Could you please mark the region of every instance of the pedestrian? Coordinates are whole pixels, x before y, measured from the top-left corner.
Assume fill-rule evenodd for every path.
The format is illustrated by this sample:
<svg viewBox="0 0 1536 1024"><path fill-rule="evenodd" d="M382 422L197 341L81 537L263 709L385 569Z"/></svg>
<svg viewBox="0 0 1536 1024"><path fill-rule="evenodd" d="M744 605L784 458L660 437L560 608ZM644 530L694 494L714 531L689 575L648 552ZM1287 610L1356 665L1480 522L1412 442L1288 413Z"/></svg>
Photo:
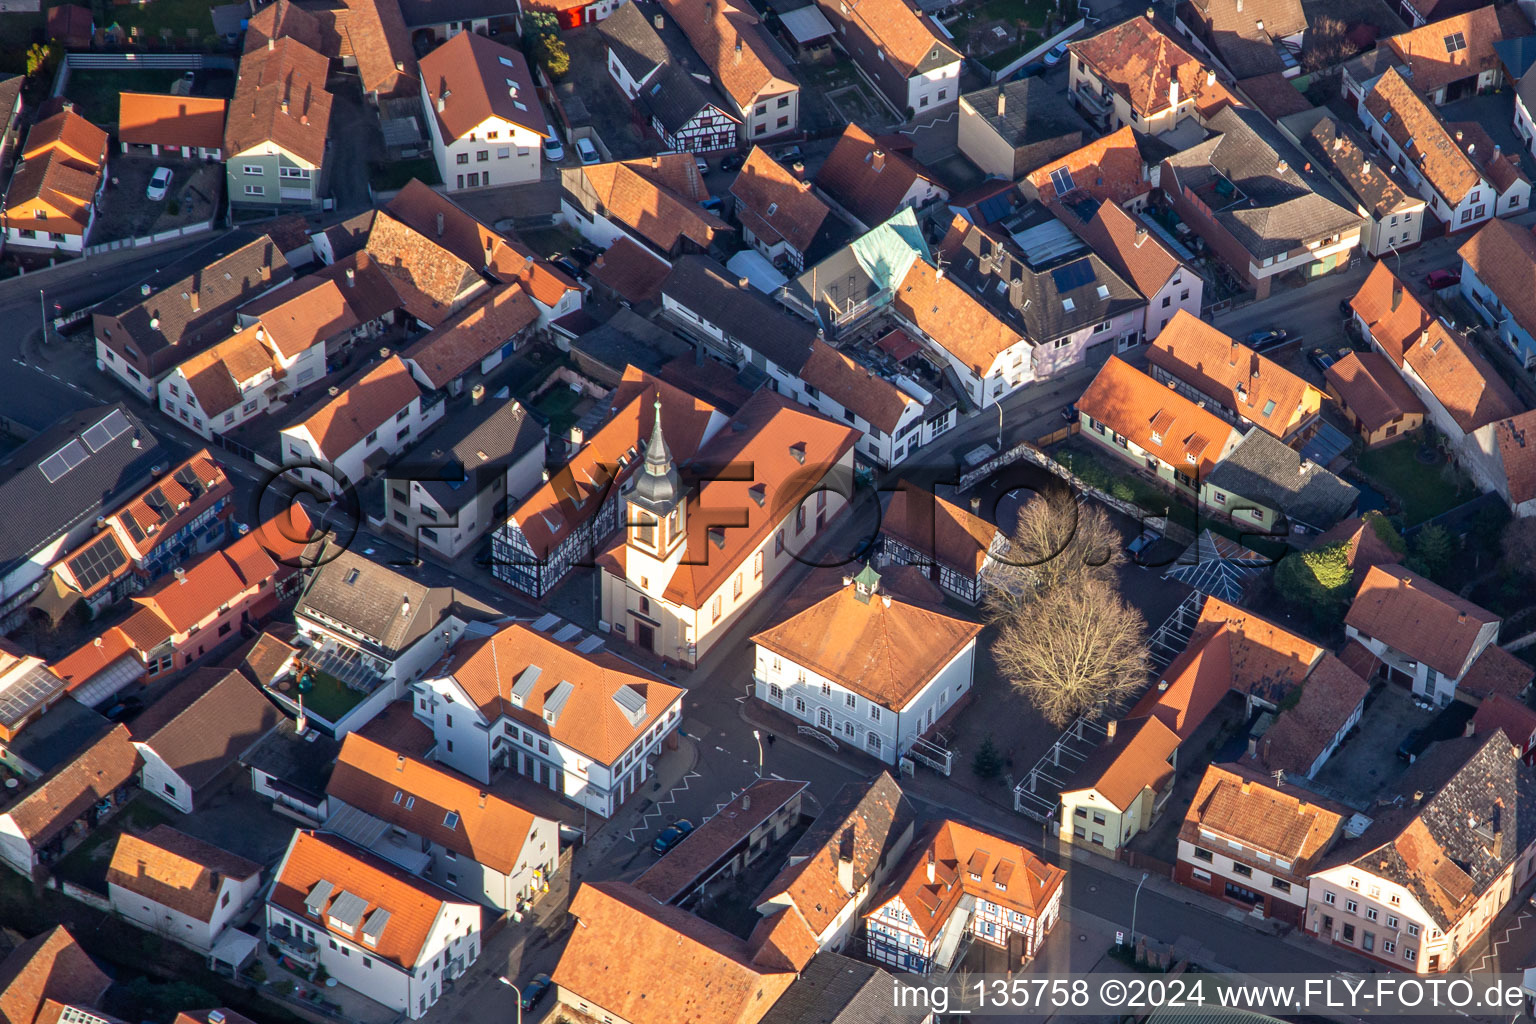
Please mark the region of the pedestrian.
<svg viewBox="0 0 1536 1024"><path fill-rule="evenodd" d="M770 748L775 742L775 736L770 732L767 736L767 743Z"/></svg>

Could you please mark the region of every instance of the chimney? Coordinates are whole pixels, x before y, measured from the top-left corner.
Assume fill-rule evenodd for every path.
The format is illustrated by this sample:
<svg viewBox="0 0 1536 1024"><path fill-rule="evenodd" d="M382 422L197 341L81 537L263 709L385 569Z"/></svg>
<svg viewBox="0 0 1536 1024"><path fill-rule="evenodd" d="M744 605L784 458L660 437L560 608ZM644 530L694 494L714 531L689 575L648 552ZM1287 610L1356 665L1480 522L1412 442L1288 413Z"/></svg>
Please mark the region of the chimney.
<svg viewBox="0 0 1536 1024"><path fill-rule="evenodd" d="M199 311L200 307L200 298L198 289L194 286L190 293L189 299L191 311L195 313Z"/></svg>
<svg viewBox="0 0 1536 1024"><path fill-rule="evenodd" d="M1118 724L1116 720L1110 720L1105 724L1106 732L1106 738L1112 740L1116 734Z"/></svg>
<svg viewBox="0 0 1536 1024"><path fill-rule="evenodd" d="M410 613L410 602L408 596L402 596L401 613L402 617L408 617Z"/></svg>
<svg viewBox="0 0 1536 1024"><path fill-rule="evenodd" d="M653 22L655 29L659 32L664 30L664 16L659 13L653 16Z"/></svg>
<svg viewBox="0 0 1536 1024"><path fill-rule="evenodd" d="M443 212L438 212L436 215L436 234L438 238L441 238L444 232L445 218Z"/></svg>
<svg viewBox="0 0 1536 1024"><path fill-rule="evenodd" d="M346 285L350 288L355 286L355 269L351 268L346 268L345 275Z"/></svg>
<svg viewBox="0 0 1536 1024"><path fill-rule="evenodd" d="M443 113L445 109L445 101L444 97L440 95L436 102L436 109L439 114Z"/></svg>
<svg viewBox="0 0 1536 1024"><path fill-rule="evenodd" d="M1281 159L1277 164L1276 171L1277 174L1281 174L1285 173L1288 167L1287 162Z"/></svg>
<svg viewBox="0 0 1536 1024"><path fill-rule="evenodd" d="M152 330L158 330L160 325L159 317L151 317L149 326L150 326Z"/></svg>
<svg viewBox="0 0 1536 1024"><path fill-rule="evenodd" d="M404 72L405 69L403 60L398 60L394 62L397 72Z"/></svg>
<svg viewBox="0 0 1536 1024"><path fill-rule="evenodd" d="M1145 242L1148 236L1148 229L1143 225L1137 225L1135 232L1135 238L1134 244L1137 249Z"/></svg>
<svg viewBox="0 0 1536 1024"><path fill-rule="evenodd" d="M790 170L794 177L799 180L805 185L810 185L805 179L806 170L803 161L796 160L791 166Z"/></svg>
<svg viewBox="0 0 1536 1024"><path fill-rule="evenodd" d="M1216 73L1214 69L1207 69L1206 74L1206 85L1209 87L1216 85Z"/></svg>
<svg viewBox="0 0 1536 1024"><path fill-rule="evenodd" d="M1171 106L1177 107L1180 97L1180 89L1177 79L1171 79L1169 86L1169 102Z"/></svg>
<svg viewBox="0 0 1536 1024"><path fill-rule="evenodd" d="M289 104L286 98L281 101L280 105L281 113L286 116L289 112Z"/></svg>
<svg viewBox="0 0 1536 1024"><path fill-rule="evenodd" d="M472 387L471 392L472 404L477 406L483 403L485 395L485 388L483 383L477 383Z"/></svg>
<svg viewBox="0 0 1536 1024"><path fill-rule="evenodd" d="M173 570L173 574L178 584L185 585L187 581L185 568L178 567Z"/></svg>
<svg viewBox="0 0 1536 1024"><path fill-rule="evenodd" d="M1458 130L1454 132L1455 138L1458 143L1463 141L1463 130Z"/></svg>
<svg viewBox="0 0 1536 1024"><path fill-rule="evenodd" d="M929 884L934 884L936 873L935 856L931 847L927 850L926 871L926 879Z"/></svg>
<svg viewBox="0 0 1536 1024"><path fill-rule="evenodd" d="M1365 159L1362 163L1361 171L1362 175L1369 175L1371 171L1371 163L1369 159Z"/></svg>
<svg viewBox="0 0 1536 1024"><path fill-rule="evenodd" d="M737 281L739 288L745 289L749 287L750 283L749 277L744 276L740 276Z"/></svg>
<svg viewBox="0 0 1536 1024"><path fill-rule="evenodd" d="M403 772L405 764L405 756L402 754L397 754L397 763L396 768L397 772Z"/></svg>
<svg viewBox="0 0 1536 1024"><path fill-rule="evenodd" d="M1006 95L1004 90L1000 88L997 99L997 115L1000 119L1006 115Z"/></svg>
<svg viewBox="0 0 1536 1024"><path fill-rule="evenodd" d="M483 809L485 805L488 794L484 791L480 791L478 795L479 799L479 807Z"/></svg>
<svg viewBox="0 0 1536 1024"><path fill-rule="evenodd" d="M845 829L840 838L837 865L838 881L841 888L846 892L851 894L855 891L853 858L855 841L855 827L851 825Z"/></svg>
<svg viewBox="0 0 1536 1024"><path fill-rule="evenodd" d="M269 52L275 49L275 40L269 37L267 41L267 48Z"/></svg>
<svg viewBox="0 0 1536 1024"><path fill-rule="evenodd" d="M743 811L747 811L750 810L751 804L751 798L749 793L743 793L741 800L741 806Z"/></svg>
<svg viewBox="0 0 1536 1024"><path fill-rule="evenodd" d="M872 169L877 173L881 172L885 164L885 155L881 149L872 150L870 162Z"/></svg>
<svg viewBox="0 0 1536 1024"><path fill-rule="evenodd" d="M1403 297L1403 288L1400 280L1394 277L1393 282L1390 310L1394 313L1399 307Z"/></svg>
<svg viewBox="0 0 1536 1024"><path fill-rule="evenodd" d="M1418 806L1424 800L1424 792L1421 790L1416 790L1413 795L1413 806Z"/></svg>

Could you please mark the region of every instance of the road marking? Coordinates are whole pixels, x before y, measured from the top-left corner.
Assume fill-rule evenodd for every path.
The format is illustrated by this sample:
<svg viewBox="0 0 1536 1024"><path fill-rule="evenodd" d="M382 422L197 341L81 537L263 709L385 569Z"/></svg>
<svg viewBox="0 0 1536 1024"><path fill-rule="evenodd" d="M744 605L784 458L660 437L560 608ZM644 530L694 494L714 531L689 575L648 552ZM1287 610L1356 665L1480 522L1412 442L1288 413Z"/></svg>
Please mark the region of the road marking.
<svg viewBox="0 0 1536 1024"><path fill-rule="evenodd" d="M781 781L785 781L784 777L775 773L770 773L771 777L777 780Z"/></svg>
<svg viewBox="0 0 1536 1024"><path fill-rule="evenodd" d="M1499 946L1508 943L1516 932L1522 929L1530 913L1529 909L1522 909L1509 929L1505 932L1503 937L1493 942L1489 953L1484 955L1477 966L1471 969L1473 973L1483 970L1488 969L1490 960L1497 956Z"/></svg>
<svg viewBox="0 0 1536 1024"><path fill-rule="evenodd" d="M663 799L659 801L648 811L643 814L641 823L629 831L625 837L632 842L638 842L636 836L650 829L648 819L652 817L662 817L661 809L664 805L674 803L678 793L689 790L688 783L690 779L696 779L702 777L697 773L690 770L677 785L673 787Z"/></svg>

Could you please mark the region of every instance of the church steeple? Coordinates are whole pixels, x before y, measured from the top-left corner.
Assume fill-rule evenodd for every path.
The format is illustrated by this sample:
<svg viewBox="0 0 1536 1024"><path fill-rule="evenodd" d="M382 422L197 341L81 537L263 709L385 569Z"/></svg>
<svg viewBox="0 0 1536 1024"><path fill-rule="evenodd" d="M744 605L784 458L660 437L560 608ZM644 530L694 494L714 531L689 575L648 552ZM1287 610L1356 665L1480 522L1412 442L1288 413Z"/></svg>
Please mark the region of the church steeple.
<svg viewBox="0 0 1536 1024"><path fill-rule="evenodd" d="M654 403L653 427L643 463L628 497L629 544L664 559L677 550L686 535L684 494L679 472L663 434L660 392Z"/></svg>

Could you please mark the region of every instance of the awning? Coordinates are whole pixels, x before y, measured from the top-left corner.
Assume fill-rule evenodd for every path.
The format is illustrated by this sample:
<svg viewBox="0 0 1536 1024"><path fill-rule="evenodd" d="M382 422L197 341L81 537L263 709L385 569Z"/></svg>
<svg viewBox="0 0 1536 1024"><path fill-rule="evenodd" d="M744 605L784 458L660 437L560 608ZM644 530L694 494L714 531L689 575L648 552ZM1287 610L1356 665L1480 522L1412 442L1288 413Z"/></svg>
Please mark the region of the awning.
<svg viewBox="0 0 1536 1024"><path fill-rule="evenodd" d="M897 361L901 362L921 352L920 346L902 330L898 328L889 332L877 341L877 346Z"/></svg>
<svg viewBox="0 0 1536 1024"><path fill-rule="evenodd" d="M258 938L233 928L227 928L215 943L209 955L211 963L223 963L237 969L243 966L254 956L259 944Z"/></svg>

